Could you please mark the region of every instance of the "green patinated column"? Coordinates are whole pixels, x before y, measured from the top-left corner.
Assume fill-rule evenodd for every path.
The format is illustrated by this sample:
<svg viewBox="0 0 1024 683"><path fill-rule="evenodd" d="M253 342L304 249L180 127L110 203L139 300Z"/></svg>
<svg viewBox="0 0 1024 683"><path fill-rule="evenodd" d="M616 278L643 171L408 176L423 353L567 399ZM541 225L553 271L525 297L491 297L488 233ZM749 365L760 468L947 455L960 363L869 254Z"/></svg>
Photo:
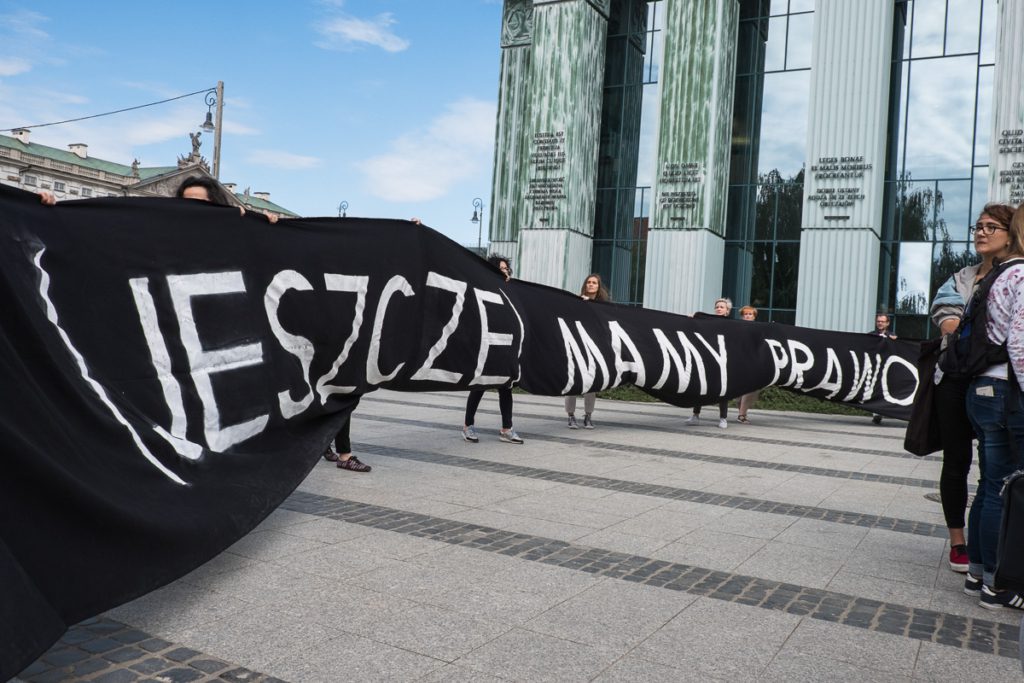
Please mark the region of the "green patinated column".
<svg viewBox="0 0 1024 683"><path fill-rule="evenodd" d="M520 205L507 213L518 217L518 276L524 279L576 291L590 269L608 18L609 0L535 0L533 4L532 37L528 60L529 75L524 115L525 121L518 195L513 197Z"/></svg>
<svg viewBox="0 0 1024 683"><path fill-rule="evenodd" d="M518 236L523 212L520 188L524 175L523 171L524 159L528 152L525 133L530 95L530 62L533 16L533 0L505 0L502 19L500 77L490 221L490 252L509 256L516 255Z"/></svg>
<svg viewBox="0 0 1024 683"><path fill-rule="evenodd" d="M644 294L645 307L687 314L701 310L710 310L713 301L721 294L728 181L739 8L738 0L664 0L665 26L661 78L661 105L656 176L648 239Z"/></svg>

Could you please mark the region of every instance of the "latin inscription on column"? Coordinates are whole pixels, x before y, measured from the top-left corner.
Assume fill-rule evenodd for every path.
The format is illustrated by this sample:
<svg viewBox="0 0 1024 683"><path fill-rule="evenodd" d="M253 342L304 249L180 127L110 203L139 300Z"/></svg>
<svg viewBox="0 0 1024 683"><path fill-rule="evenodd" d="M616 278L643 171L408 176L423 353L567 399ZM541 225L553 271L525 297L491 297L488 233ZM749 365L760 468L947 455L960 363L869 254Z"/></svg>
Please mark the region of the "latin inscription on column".
<svg viewBox="0 0 1024 683"><path fill-rule="evenodd" d="M865 199L864 180L865 172L872 170L873 164L866 163L863 156L828 156L819 158L810 168L815 188L812 194L806 197L807 201L814 202L820 207L836 210L834 215L825 215L824 220L850 220L850 215L843 210L849 210ZM837 180L843 183L840 187L820 187L821 181Z"/></svg>
<svg viewBox="0 0 1024 683"><path fill-rule="evenodd" d="M685 216L679 214L696 208L700 199L700 192L705 176L704 164L698 162L665 162L658 180L659 191L658 198L658 204L660 208L668 211L670 220L685 220Z"/></svg>
<svg viewBox="0 0 1024 683"><path fill-rule="evenodd" d="M998 140L998 152L1001 158L998 164L1001 169L999 173L999 196L1012 203L1016 204L1024 202L1024 161L1018 160L1010 160L1010 157L1021 158L1024 154L1024 129L1003 129Z"/></svg>
<svg viewBox="0 0 1024 683"><path fill-rule="evenodd" d="M555 211L565 198L565 179L563 175L549 175L549 173L558 173L563 170L566 158L564 131L537 132L531 141L530 163L533 171L529 180L526 197L536 211Z"/></svg>

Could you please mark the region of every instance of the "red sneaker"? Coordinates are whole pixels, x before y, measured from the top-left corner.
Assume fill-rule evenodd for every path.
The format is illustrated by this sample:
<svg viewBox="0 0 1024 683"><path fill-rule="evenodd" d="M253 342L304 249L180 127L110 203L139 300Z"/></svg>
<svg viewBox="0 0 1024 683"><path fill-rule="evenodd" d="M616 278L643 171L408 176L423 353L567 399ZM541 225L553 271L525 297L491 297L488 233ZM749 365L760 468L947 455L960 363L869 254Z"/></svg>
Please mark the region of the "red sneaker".
<svg viewBox="0 0 1024 683"><path fill-rule="evenodd" d="M968 572L969 562L966 545L955 545L951 547L949 554L949 565L953 572L964 573Z"/></svg>

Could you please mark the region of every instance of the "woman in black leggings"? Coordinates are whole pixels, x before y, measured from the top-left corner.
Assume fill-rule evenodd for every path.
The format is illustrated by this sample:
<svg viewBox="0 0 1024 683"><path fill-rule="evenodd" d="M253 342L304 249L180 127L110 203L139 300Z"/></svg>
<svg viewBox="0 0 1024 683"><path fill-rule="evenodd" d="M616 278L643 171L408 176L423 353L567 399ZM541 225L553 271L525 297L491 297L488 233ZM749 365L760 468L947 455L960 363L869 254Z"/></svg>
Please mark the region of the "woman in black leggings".
<svg viewBox="0 0 1024 683"><path fill-rule="evenodd" d="M523 444L523 439L513 430L512 421L513 398L510 386L497 389L502 420L502 427L499 433L499 441L515 444ZM462 430L463 439L470 443L478 443L479 437L475 428L475 417L477 409L484 394L484 390L475 390L468 393L464 424ZM511 278L512 272L507 258L493 254L487 261L499 268L504 275L506 282Z"/></svg>

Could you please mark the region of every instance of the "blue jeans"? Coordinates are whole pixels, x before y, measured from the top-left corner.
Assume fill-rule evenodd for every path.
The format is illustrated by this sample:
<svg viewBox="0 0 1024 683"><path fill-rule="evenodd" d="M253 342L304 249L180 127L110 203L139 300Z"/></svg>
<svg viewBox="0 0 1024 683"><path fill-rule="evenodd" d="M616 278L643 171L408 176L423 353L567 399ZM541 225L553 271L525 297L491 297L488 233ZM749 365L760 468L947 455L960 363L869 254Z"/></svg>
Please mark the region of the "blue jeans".
<svg viewBox="0 0 1024 683"><path fill-rule="evenodd" d="M1003 507L1000 493L1005 477L1024 466L1024 404L1018 395L1016 410L1008 413L1006 399L1010 389L1008 381L989 377L977 377L969 387L966 402L968 416L982 444L979 455L979 486L968 517L968 548L971 574L982 574L985 585L992 586L996 563L999 532Z"/></svg>

